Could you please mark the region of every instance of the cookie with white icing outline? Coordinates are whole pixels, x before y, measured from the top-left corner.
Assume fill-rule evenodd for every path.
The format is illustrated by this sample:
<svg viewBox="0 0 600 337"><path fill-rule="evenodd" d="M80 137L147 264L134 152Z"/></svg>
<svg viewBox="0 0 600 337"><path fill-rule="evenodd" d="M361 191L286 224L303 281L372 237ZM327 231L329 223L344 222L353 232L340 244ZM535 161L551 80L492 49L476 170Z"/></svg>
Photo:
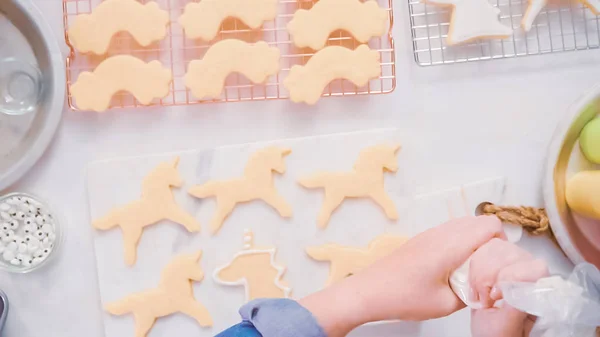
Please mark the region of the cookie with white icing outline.
<svg viewBox="0 0 600 337"><path fill-rule="evenodd" d="M291 207L275 188L273 176L273 171L282 174L286 172L285 156L291 153L291 149L271 146L257 151L251 155L245 167L243 177L226 180L212 180L202 185L196 185L189 189L188 193L197 198L216 197L217 208L210 224L212 234L216 233L221 227L224 221L238 203L247 202L255 200L262 200L276 210L283 218L291 217L292 213Z"/></svg>
<svg viewBox="0 0 600 337"><path fill-rule="evenodd" d="M167 26L170 21L168 12L160 9L156 2L149 2L142 4L135 0L104 0L89 14L80 14L76 16L74 21L68 30L69 41L74 48L83 53L91 52L100 55L105 54L109 47L112 37L119 32L128 32L141 46L145 47L156 41L164 39L167 31Z"/></svg>
<svg viewBox="0 0 600 337"><path fill-rule="evenodd" d="M400 148L398 144L392 145L378 145L365 148L360 153L351 172L318 172L299 179L299 184L304 187L310 189L320 188L324 189L324 199L322 207L319 213L317 223L320 228L325 228L330 220L331 215L341 204L347 198L370 198L384 210L387 217L394 220L398 218L396 207L393 201L388 195L384 187L384 171L396 172L398 168L396 155Z"/></svg>
<svg viewBox="0 0 600 337"><path fill-rule="evenodd" d="M186 211L176 204L171 187L182 187L183 181L177 169L179 156L172 162L162 162L149 173L143 180L141 198L123 206L114 208L101 218L93 221L93 227L100 230L108 230L118 226L121 228L123 236L124 252L124 257L126 264L131 265L135 263L137 255L137 246L144 228L164 220L168 220L182 225L190 232L196 232L200 230L200 224Z"/></svg>
<svg viewBox="0 0 600 337"><path fill-rule="evenodd" d="M388 14L385 9L379 7L377 1L371 0L363 2L359 0L320 0L310 10L300 9L295 12L292 20L286 25L295 46L300 48L309 47L315 50L323 49L330 34L337 30L344 30L350 33L359 43L366 43L370 38L385 35L388 18Z"/></svg>
<svg viewBox="0 0 600 337"><path fill-rule="evenodd" d="M199 38L206 41L209 41L215 38L220 28L223 21L228 18L234 18L238 19L252 29L260 28L264 22L275 19L277 14L277 10L278 0L201 0L203 1L189 3L185 6L183 15L180 17L179 22L183 28L187 38L194 39Z"/></svg>
<svg viewBox="0 0 600 337"><path fill-rule="evenodd" d="M383 234L372 240L366 248L359 247L343 246L338 244L332 243L306 248L306 253L313 259L319 261L326 261L330 262L330 269L328 278L324 286L328 286L360 271L364 269L380 259L388 255L398 248L409 239L406 237L387 234Z"/></svg>
<svg viewBox="0 0 600 337"><path fill-rule="evenodd" d="M89 110L101 112L109 108L112 97L119 91L126 91L132 94L142 105L149 105L154 99L163 98L169 94L172 80L172 74L170 70L163 67L159 61L155 60L148 63L129 55L115 55L103 61L91 72L82 72L75 83L71 85L71 95L75 99L77 107L83 110Z"/></svg>
<svg viewBox="0 0 600 337"><path fill-rule="evenodd" d="M182 313L193 318L203 327L210 327L213 323L212 317L205 306L195 299L192 282L199 282L203 280L204 274L199 264L202 254L202 250L192 254L184 254L177 256L162 270L160 283L156 288L132 294L120 300L106 304L104 309L112 315L118 315L133 314L135 321L135 337L145 337L154 324L156 319L176 313Z"/></svg>
<svg viewBox="0 0 600 337"><path fill-rule="evenodd" d="M287 287L282 280L285 268L276 264L275 259L276 248L254 248L253 237L252 232L246 230L244 237L244 248L234 256L231 262L215 271L213 275L215 282L228 286L243 286L245 289L245 296L246 302L258 298L288 298L291 292L291 288Z"/></svg>
<svg viewBox="0 0 600 337"><path fill-rule="evenodd" d="M447 6L452 7L452 14L447 39L448 45L453 45L465 43L478 39L483 39L496 38L501 39L509 37L513 34L513 29L500 23L499 18L500 10L492 5L486 0L423 0L425 3L440 6Z"/></svg>

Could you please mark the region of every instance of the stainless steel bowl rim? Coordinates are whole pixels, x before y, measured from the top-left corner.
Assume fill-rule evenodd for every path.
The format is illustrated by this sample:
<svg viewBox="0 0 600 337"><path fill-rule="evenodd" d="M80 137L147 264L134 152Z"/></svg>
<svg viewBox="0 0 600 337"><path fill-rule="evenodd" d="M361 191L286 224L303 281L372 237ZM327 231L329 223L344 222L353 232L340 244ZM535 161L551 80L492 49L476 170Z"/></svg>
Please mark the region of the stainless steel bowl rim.
<svg viewBox="0 0 600 337"><path fill-rule="evenodd" d="M0 175L0 190L3 190L11 185L23 176L39 159L45 151L50 143L56 131L61 119L65 101L65 67L60 49L57 40L48 24L39 9L29 0L13 0L17 6L29 17L32 25L36 25L45 43L50 60L53 74L53 80L52 91L48 96L51 101L47 110L44 112L48 114L47 121L41 129L35 141L29 149L27 154L23 156L16 162L5 172Z"/></svg>

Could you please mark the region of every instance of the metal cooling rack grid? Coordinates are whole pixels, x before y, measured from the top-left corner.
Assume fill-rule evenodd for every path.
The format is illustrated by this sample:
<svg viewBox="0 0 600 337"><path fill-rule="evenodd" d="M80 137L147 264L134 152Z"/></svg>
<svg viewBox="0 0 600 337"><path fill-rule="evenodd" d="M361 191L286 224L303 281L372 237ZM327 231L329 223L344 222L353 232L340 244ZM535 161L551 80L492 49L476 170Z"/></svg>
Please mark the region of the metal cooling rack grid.
<svg viewBox="0 0 600 337"><path fill-rule="evenodd" d="M188 0L156 0L160 7L170 13L171 20L164 40L145 48L138 45L129 34L124 33L114 37L108 54L102 57L77 53L71 46L71 52L67 60L67 76L68 104L72 109L78 110L70 92L70 86L82 71L91 71L106 57L117 54L130 54L146 61L159 60L166 67L170 67L173 75L173 81L169 95L161 100L155 100L152 105L170 106L175 105L186 105L210 102L226 102L279 99L288 98L288 93L281 83L294 64L305 64L314 53L312 50L295 48L292 44L286 26L295 11L300 8L308 9L315 3L311 0L279 0L279 15L274 21L266 22L260 30L251 30L237 20L225 20L218 37L213 42L228 38L236 38L251 42L264 40L271 45L279 48L281 52L281 71L267 80L264 84L255 85L239 74L232 74L227 78L226 85L221 97L213 100L198 100L185 88L183 78L189 62L194 59L201 59L212 43L203 42L186 39L183 30L178 21ZM388 32L384 37L371 39L368 46L380 52L382 73L380 78L370 81L368 85L359 88L345 80L334 80L324 91L324 96L336 96L378 94L388 93L394 90L396 85L395 70L395 52L393 39L391 33L393 22L392 0L378 0L381 7L386 9L389 14ZM90 13L102 0L63 0L65 39L69 45L68 28L77 14ZM327 45L343 45L354 49L358 44L351 36L343 32L334 32L330 37ZM117 93L111 103L111 107L136 107L141 106L129 93ZM149 0L140 0L143 4Z"/></svg>
<svg viewBox="0 0 600 337"><path fill-rule="evenodd" d="M550 2L538 15L531 30L526 34L519 25L528 5L528 0L491 0L493 5L501 10L500 19L502 23L514 29L514 35L504 40L493 39L476 41L464 45L452 46L446 45L451 9L439 6L427 5L418 0L409 0L409 9L412 39L415 59L418 64L424 66L506 58L559 52L591 49L600 47L600 19L579 2L570 1Z"/></svg>

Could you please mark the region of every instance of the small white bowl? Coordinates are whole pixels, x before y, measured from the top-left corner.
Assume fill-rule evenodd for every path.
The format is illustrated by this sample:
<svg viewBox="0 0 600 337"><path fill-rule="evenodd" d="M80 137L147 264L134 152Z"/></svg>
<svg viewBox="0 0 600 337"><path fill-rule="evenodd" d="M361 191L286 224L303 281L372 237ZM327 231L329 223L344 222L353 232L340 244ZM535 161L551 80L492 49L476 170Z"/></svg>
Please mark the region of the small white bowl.
<svg viewBox="0 0 600 337"><path fill-rule="evenodd" d="M63 231L61 217L44 200L36 196L30 194L19 192L11 193L0 197L0 204L2 204L9 199L13 197L25 197L33 200L41 205L51 214L55 231L56 238L53 244L52 249L47 257L41 262L39 264L27 266L17 265L13 265L3 259L0 254L0 270L2 270L14 273L20 273L22 274L31 272L49 264L56 256L62 244L63 238Z"/></svg>

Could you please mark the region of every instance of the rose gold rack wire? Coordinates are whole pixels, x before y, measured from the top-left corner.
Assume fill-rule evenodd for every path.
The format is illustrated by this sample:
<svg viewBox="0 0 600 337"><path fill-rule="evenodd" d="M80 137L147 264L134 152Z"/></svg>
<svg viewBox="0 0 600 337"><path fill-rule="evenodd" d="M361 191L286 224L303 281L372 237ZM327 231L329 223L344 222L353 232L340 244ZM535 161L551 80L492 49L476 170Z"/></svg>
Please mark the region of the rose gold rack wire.
<svg viewBox="0 0 600 337"><path fill-rule="evenodd" d="M282 99L289 98L288 93L282 83L292 66L296 64L304 65L315 52L309 49L299 49L293 46L286 27L294 12L299 8L308 9L314 4L313 0L279 0L278 15L275 20L266 22L260 30L251 30L238 20L230 19L224 21L218 36L214 41L206 42L187 39L178 21L186 4L193 0L155 0L161 8L170 12L171 22L167 28L167 38L148 47L140 47L128 33L121 33L114 36L108 53L102 56L90 55L78 53L69 42L68 29L78 14L90 13L102 0L63 0L63 13L65 40L71 51L66 61L68 105L74 110L78 110L75 99L71 96L70 86L82 71L91 71L106 57L117 54L130 54L145 61L160 60L164 66L172 68L173 80L169 95L152 103L152 105L168 106L196 104L210 102L227 102ZM281 52L281 71L276 75L271 77L263 84L253 84L241 75L233 73L228 77L221 97L210 100L197 100L184 85L183 79L189 62L194 59L201 59L213 42L227 38L235 38L250 42L263 40L273 46L277 46ZM371 80L365 87L358 87L345 80L336 80L330 83L324 91L323 96L335 96L381 94L392 92L396 86L394 42L391 33L394 20L391 0L378 0L381 7L387 9L389 21L387 34L380 38L372 38L368 46L380 52L382 75L377 79ZM342 31L338 31L331 34L327 45L341 45L353 49L359 44L350 35ZM111 108L137 107L142 106L131 94L120 92L113 97ZM144 3L150 0L139 0Z"/></svg>

